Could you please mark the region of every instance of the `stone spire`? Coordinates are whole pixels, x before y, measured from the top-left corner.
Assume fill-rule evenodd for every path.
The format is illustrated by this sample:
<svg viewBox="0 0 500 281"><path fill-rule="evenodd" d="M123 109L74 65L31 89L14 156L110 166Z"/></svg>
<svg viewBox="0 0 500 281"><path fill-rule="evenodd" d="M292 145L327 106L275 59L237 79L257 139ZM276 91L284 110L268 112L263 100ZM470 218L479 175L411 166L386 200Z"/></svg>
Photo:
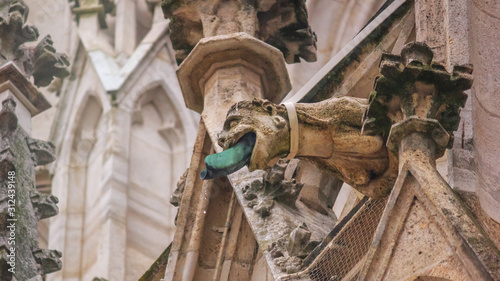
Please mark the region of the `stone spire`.
<svg viewBox="0 0 500 281"><path fill-rule="evenodd" d="M35 86L48 86L55 76L61 78L69 75L67 56L55 52L50 36L45 37L35 47L29 47L22 44L38 40L39 35L36 28L25 24L29 10L22 0L11 0L0 3L0 95L1 107L0 114L0 274L2 280L42 280L42 275L62 269L61 254L58 250L39 249L38 244L38 221L56 215L58 211L58 200L55 196L38 193L35 189L35 166L48 164L54 160L54 146L50 143L31 138L31 118L51 106ZM34 77L34 83L30 82L30 77Z"/></svg>

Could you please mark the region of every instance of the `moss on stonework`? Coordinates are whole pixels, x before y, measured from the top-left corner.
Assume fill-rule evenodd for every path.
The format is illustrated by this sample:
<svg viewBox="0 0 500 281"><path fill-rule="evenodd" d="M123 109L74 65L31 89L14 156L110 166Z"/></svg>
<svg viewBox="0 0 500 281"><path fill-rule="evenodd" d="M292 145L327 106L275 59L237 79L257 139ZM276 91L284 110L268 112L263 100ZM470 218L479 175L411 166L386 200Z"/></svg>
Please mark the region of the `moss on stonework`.
<svg viewBox="0 0 500 281"><path fill-rule="evenodd" d="M172 243L170 243L170 244L153 264L144 274L139 280L140 281L146 281L161 280L164 276L166 268L168 264L168 259L172 245Z"/></svg>
<svg viewBox="0 0 500 281"><path fill-rule="evenodd" d="M370 106L367 113L370 117L366 119L363 129L363 133L369 135L380 135L387 139L390 129L392 125L392 121L388 116L388 110L387 106L377 100L377 92L373 92L370 96Z"/></svg>

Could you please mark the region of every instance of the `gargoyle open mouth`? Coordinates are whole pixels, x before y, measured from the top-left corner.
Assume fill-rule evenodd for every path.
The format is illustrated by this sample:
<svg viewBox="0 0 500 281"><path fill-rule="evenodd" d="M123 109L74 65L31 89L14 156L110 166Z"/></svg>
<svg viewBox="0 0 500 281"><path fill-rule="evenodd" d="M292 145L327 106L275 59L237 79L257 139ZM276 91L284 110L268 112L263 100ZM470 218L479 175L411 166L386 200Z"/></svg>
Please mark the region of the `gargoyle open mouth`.
<svg viewBox="0 0 500 281"><path fill-rule="evenodd" d="M254 147L256 142L256 134L252 132L244 134L241 138L240 137L234 146L231 146L223 152L210 155L205 158L206 168L201 172L200 177L202 179L212 179L226 176L240 169L249 163L252 156Z"/></svg>

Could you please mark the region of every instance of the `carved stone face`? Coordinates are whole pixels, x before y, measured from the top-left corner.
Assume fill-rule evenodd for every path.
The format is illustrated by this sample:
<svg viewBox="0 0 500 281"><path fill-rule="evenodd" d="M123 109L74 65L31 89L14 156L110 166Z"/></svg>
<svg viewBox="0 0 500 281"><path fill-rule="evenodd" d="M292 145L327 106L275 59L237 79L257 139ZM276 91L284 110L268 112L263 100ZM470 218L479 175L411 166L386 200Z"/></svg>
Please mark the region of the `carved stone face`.
<svg viewBox="0 0 500 281"><path fill-rule="evenodd" d="M245 101L235 104L228 113L223 130L219 135L218 144L225 150L236 144L241 137L248 133L256 133L256 141L248 167L250 171L252 171L274 165L279 159L286 156L289 150L289 129L287 120L282 117L284 110L273 104L267 101L256 100L252 101Z"/></svg>

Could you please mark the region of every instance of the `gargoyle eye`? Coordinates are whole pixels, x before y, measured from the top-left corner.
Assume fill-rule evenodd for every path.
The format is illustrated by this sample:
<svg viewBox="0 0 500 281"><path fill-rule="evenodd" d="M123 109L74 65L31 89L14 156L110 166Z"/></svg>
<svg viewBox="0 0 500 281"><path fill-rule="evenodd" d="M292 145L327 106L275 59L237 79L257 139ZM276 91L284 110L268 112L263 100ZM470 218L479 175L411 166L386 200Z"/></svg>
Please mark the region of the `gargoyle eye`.
<svg viewBox="0 0 500 281"><path fill-rule="evenodd" d="M232 129L234 127L239 124L240 118L238 117L231 117L227 120L226 121L224 126L226 130Z"/></svg>
<svg viewBox="0 0 500 281"><path fill-rule="evenodd" d="M231 128L235 127L238 123L238 121L236 120L232 120L232 122L231 120L229 124L230 128Z"/></svg>

